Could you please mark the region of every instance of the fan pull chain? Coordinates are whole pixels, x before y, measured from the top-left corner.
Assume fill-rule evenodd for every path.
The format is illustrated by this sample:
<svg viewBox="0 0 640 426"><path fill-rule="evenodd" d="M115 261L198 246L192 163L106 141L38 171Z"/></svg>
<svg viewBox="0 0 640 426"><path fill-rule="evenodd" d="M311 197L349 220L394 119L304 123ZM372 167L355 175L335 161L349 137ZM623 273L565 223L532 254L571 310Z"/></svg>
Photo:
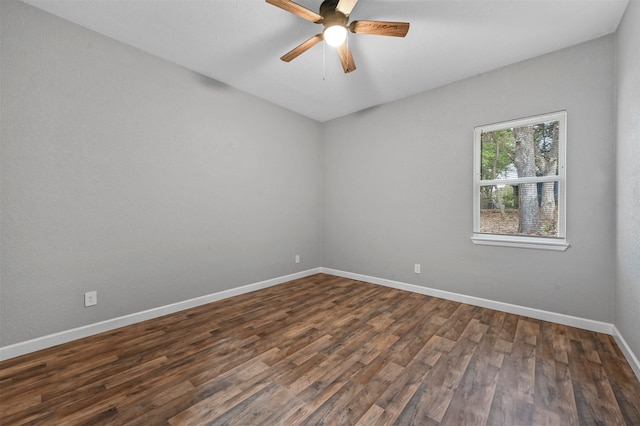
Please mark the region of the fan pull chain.
<svg viewBox="0 0 640 426"><path fill-rule="evenodd" d="M322 76L323 81L326 81L326 42L323 41L323 64L323 78Z"/></svg>

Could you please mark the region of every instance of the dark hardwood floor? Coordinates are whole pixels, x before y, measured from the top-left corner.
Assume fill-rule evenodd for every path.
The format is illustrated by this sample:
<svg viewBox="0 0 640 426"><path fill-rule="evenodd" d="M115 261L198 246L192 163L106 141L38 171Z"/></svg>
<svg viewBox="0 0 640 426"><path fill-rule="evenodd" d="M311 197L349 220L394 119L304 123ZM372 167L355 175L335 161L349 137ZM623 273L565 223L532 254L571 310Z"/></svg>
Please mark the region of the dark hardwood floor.
<svg viewBox="0 0 640 426"><path fill-rule="evenodd" d="M640 425L640 384L611 336L342 278L320 274L65 344L0 363L0 424L65 424L189 425L204 424L267 425L324 424L351 425L465 425Z"/></svg>

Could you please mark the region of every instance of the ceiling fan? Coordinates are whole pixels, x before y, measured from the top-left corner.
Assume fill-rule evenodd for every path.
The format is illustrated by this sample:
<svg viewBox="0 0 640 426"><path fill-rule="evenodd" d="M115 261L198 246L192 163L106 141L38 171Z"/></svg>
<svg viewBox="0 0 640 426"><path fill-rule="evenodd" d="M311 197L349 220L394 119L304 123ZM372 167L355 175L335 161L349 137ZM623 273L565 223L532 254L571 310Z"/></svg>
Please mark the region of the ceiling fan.
<svg viewBox="0 0 640 426"><path fill-rule="evenodd" d="M282 61L289 62L323 40L332 46L336 47L344 72L348 73L355 70L356 66L351 52L347 45L346 40L348 31L358 34L368 34L401 37L405 36L409 29L409 23L401 22L371 21L354 21L348 24L350 14L358 0L324 0L321 5L318 14L290 0L266 0L266 2L314 23L324 25L323 31L302 43L281 57Z"/></svg>

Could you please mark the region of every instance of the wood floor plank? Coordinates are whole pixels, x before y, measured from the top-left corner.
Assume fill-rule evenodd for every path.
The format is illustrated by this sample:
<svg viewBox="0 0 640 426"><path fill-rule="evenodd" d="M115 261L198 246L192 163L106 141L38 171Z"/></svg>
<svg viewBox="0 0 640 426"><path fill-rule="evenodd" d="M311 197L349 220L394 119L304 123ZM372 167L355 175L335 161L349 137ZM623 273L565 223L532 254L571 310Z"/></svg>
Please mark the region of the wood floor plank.
<svg viewBox="0 0 640 426"><path fill-rule="evenodd" d="M575 425L579 424L578 411L569 366L564 363L556 361L555 363L556 373L556 397L552 406L554 407L556 412L558 413L563 424L568 424Z"/></svg>
<svg viewBox="0 0 640 426"><path fill-rule="evenodd" d="M477 345L468 368L466 368L459 387L455 391L450 405L462 408L455 410L448 410L442 420L441 424L456 425L465 424L486 425L498 380L503 358L500 354L500 362L496 362L494 350L496 338L496 330L492 331L489 326L479 321L475 322L472 320L462 334L472 339L477 339Z"/></svg>
<svg viewBox="0 0 640 426"><path fill-rule="evenodd" d="M615 424L640 425L640 384L612 336L324 274L320 274L219 301L40 351L0 363L0 425L74 425L79 424L128 425L195 425L199 424L264 425L336 424L345 425L541 425Z"/></svg>
<svg viewBox="0 0 640 426"><path fill-rule="evenodd" d="M375 407L379 407L384 410L376 420L376 424L396 424L398 419L408 405L412 398L417 398L417 391L423 382L431 367L425 364L415 363L414 368L412 373L408 373L407 370L393 382L386 389L379 397Z"/></svg>

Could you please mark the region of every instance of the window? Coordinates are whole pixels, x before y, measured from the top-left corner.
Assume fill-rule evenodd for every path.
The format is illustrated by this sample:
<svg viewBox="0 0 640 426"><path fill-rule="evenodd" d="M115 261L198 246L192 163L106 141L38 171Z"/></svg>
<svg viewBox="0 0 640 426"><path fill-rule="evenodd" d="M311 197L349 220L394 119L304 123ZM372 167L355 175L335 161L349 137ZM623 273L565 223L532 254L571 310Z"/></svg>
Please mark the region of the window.
<svg viewBox="0 0 640 426"><path fill-rule="evenodd" d="M495 245L556 250L566 250L568 246L566 239L565 189L566 111L477 127L474 131L474 226L472 240L475 244Z"/></svg>

